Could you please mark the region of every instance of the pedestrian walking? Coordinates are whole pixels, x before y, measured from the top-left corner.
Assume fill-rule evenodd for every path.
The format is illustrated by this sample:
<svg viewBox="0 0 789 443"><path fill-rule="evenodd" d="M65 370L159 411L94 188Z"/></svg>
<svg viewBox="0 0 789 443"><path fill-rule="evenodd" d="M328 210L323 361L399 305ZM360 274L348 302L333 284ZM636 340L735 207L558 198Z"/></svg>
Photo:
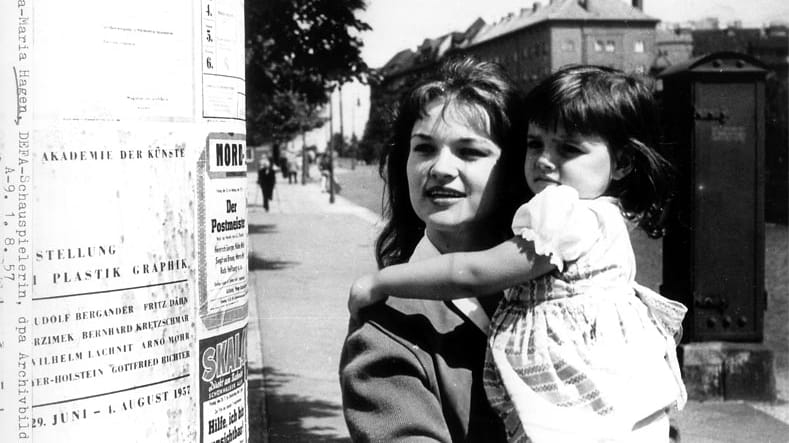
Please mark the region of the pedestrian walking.
<svg viewBox="0 0 789 443"><path fill-rule="evenodd" d="M299 173L301 169L299 161L297 161L295 157L289 154L286 158L287 176L288 184L298 184L298 179Z"/></svg>
<svg viewBox="0 0 789 443"><path fill-rule="evenodd" d="M334 186L333 190L335 194L339 194L342 188L333 173L334 169L334 163L337 158L330 158L328 153L323 153L318 162L318 168L321 175L321 184L320 182L321 192L331 192L330 186ZM335 153L333 157L337 157Z"/></svg>
<svg viewBox="0 0 789 443"><path fill-rule="evenodd" d="M299 177L302 176L303 172L303 167L302 163L303 161L303 157L296 157L298 158L294 158L294 184L297 184L299 181ZM304 178L307 179L306 175Z"/></svg>
<svg viewBox="0 0 789 443"><path fill-rule="evenodd" d="M269 210L269 203L272 199L274 190L276 183L276 174L279 169L276 166L270 157L264 157L260 163L260 167L258 171L258 175L257 182L261 189L263 198L263 207L267 213Z"/></svg>
<svg viewBox="0 0 789 443"><path fill-rule="evenodd" d="M652 147L657 140L657 108L650 88L639 77L605 67L575 66L558 71L536 86L526 98L528 134L525 145L524 178L534 197L518 209L511 224L515 237L489 249L473 253L448 254L420 263L391 266L355 282L351 296L352 311L392 296L432 300L446 300L483 296L494 291L508 289L491 322L485 377L487 397L506 423L509 441L538 443L574 441L669 442L669 408L683 408L687 398L675 352L686 307L635 283L635 259L626 222L637 224L651 234L658 233L668 195L669 164ZM442 209L463 196L448 173L443 180L428 181L423 191ZM414 143L423 159L443 149L433 138L416 133Z"/></svg>

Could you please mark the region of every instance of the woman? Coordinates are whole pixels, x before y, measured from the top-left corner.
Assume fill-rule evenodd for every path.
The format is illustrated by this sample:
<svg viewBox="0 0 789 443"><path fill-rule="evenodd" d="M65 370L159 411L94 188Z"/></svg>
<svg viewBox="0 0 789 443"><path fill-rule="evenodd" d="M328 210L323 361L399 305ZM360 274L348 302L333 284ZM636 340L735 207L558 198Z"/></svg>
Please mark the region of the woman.
<svg viewBox="0 0 789 443"><path fill-rule="evenodd" d="M402 98L394 124L394 136L382 158L381 171L388 189L387 222L375 245L378 267L423 259L442 253L487 249L511 235L509 225L515 208L529 196L514 194L527 188L520 170L523 160L511 143L514 138L509 116L514 111L514 88L494 65L469 59L447 63L434 79L421 84ZM358 322L352 321L341 357L340 376L346 421L354 441L407 441L416 438L437 441L506 441L503 425L487 402L482 383L488 320L500 297L445 302L394 298L363 311Z"/></svg>

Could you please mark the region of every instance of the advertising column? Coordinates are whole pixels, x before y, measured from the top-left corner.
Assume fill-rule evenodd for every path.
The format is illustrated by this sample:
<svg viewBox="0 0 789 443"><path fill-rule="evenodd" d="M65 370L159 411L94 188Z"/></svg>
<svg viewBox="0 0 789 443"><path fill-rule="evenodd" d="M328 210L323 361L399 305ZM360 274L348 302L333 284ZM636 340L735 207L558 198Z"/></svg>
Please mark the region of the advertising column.
<svg viewBox="0 0 789 443"><path fill-rule="evenodd" d="M21 0L4 3L0 12L2 35L0 184L3 188L0 240L3 244L0 294L0 421L0 441L70 441L241 442L247 440L246 382L247 258L243 0L146 0L109 2L98 0Z"/></svg>

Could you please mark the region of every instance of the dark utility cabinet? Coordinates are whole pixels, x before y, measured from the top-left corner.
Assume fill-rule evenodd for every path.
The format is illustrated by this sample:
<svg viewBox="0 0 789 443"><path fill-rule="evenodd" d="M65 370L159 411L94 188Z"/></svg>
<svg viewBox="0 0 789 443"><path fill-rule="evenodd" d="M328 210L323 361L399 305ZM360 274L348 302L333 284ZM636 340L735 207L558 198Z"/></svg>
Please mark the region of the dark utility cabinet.
<svg viewBox="0 0 789 443"><path fill-rule="evenodd" d="M706 55L666 69L658 77L664 134L663 153L678 170L677 195L672 204L663 245L663 283L660 289L665 296L682 302L690 309L685 321L684 341L761 341L766 299L764 285L764 173L765 108L764 83L766 71L760 62L744 54L725 52Z"/></svg>

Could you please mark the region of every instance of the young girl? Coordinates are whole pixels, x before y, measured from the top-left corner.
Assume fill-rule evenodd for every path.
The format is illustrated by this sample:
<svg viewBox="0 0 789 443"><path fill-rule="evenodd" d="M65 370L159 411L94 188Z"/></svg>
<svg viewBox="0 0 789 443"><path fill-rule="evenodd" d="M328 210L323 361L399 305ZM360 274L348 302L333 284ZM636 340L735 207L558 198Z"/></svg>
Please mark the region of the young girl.
<svg viewBox="0 0 789 443"><path fill-rule="evenodd" d="M684 406L686 396L674 351L686 308L635 283L635 262L627 225L634 222L652 234L660 234L660 214L667 195L668 163L650 147L656 142L656 110L650 89L637 77L604 67L578 66L559 70L533 89L526 98L528 127L524 175L534 197L517 211L513 221L514 238L490 249L476 252L446 254L423 262L390 266L354 282L349 303L353 316L363 307L389 296L445 300L485 295L508 289L490 324L485 383L489 400L504 418L510 441L558 442L599 441L669 441L668 408ZM457 196L425 189L439 207ZM438 148L412 140L411 155L418 155Z"/></svg>

